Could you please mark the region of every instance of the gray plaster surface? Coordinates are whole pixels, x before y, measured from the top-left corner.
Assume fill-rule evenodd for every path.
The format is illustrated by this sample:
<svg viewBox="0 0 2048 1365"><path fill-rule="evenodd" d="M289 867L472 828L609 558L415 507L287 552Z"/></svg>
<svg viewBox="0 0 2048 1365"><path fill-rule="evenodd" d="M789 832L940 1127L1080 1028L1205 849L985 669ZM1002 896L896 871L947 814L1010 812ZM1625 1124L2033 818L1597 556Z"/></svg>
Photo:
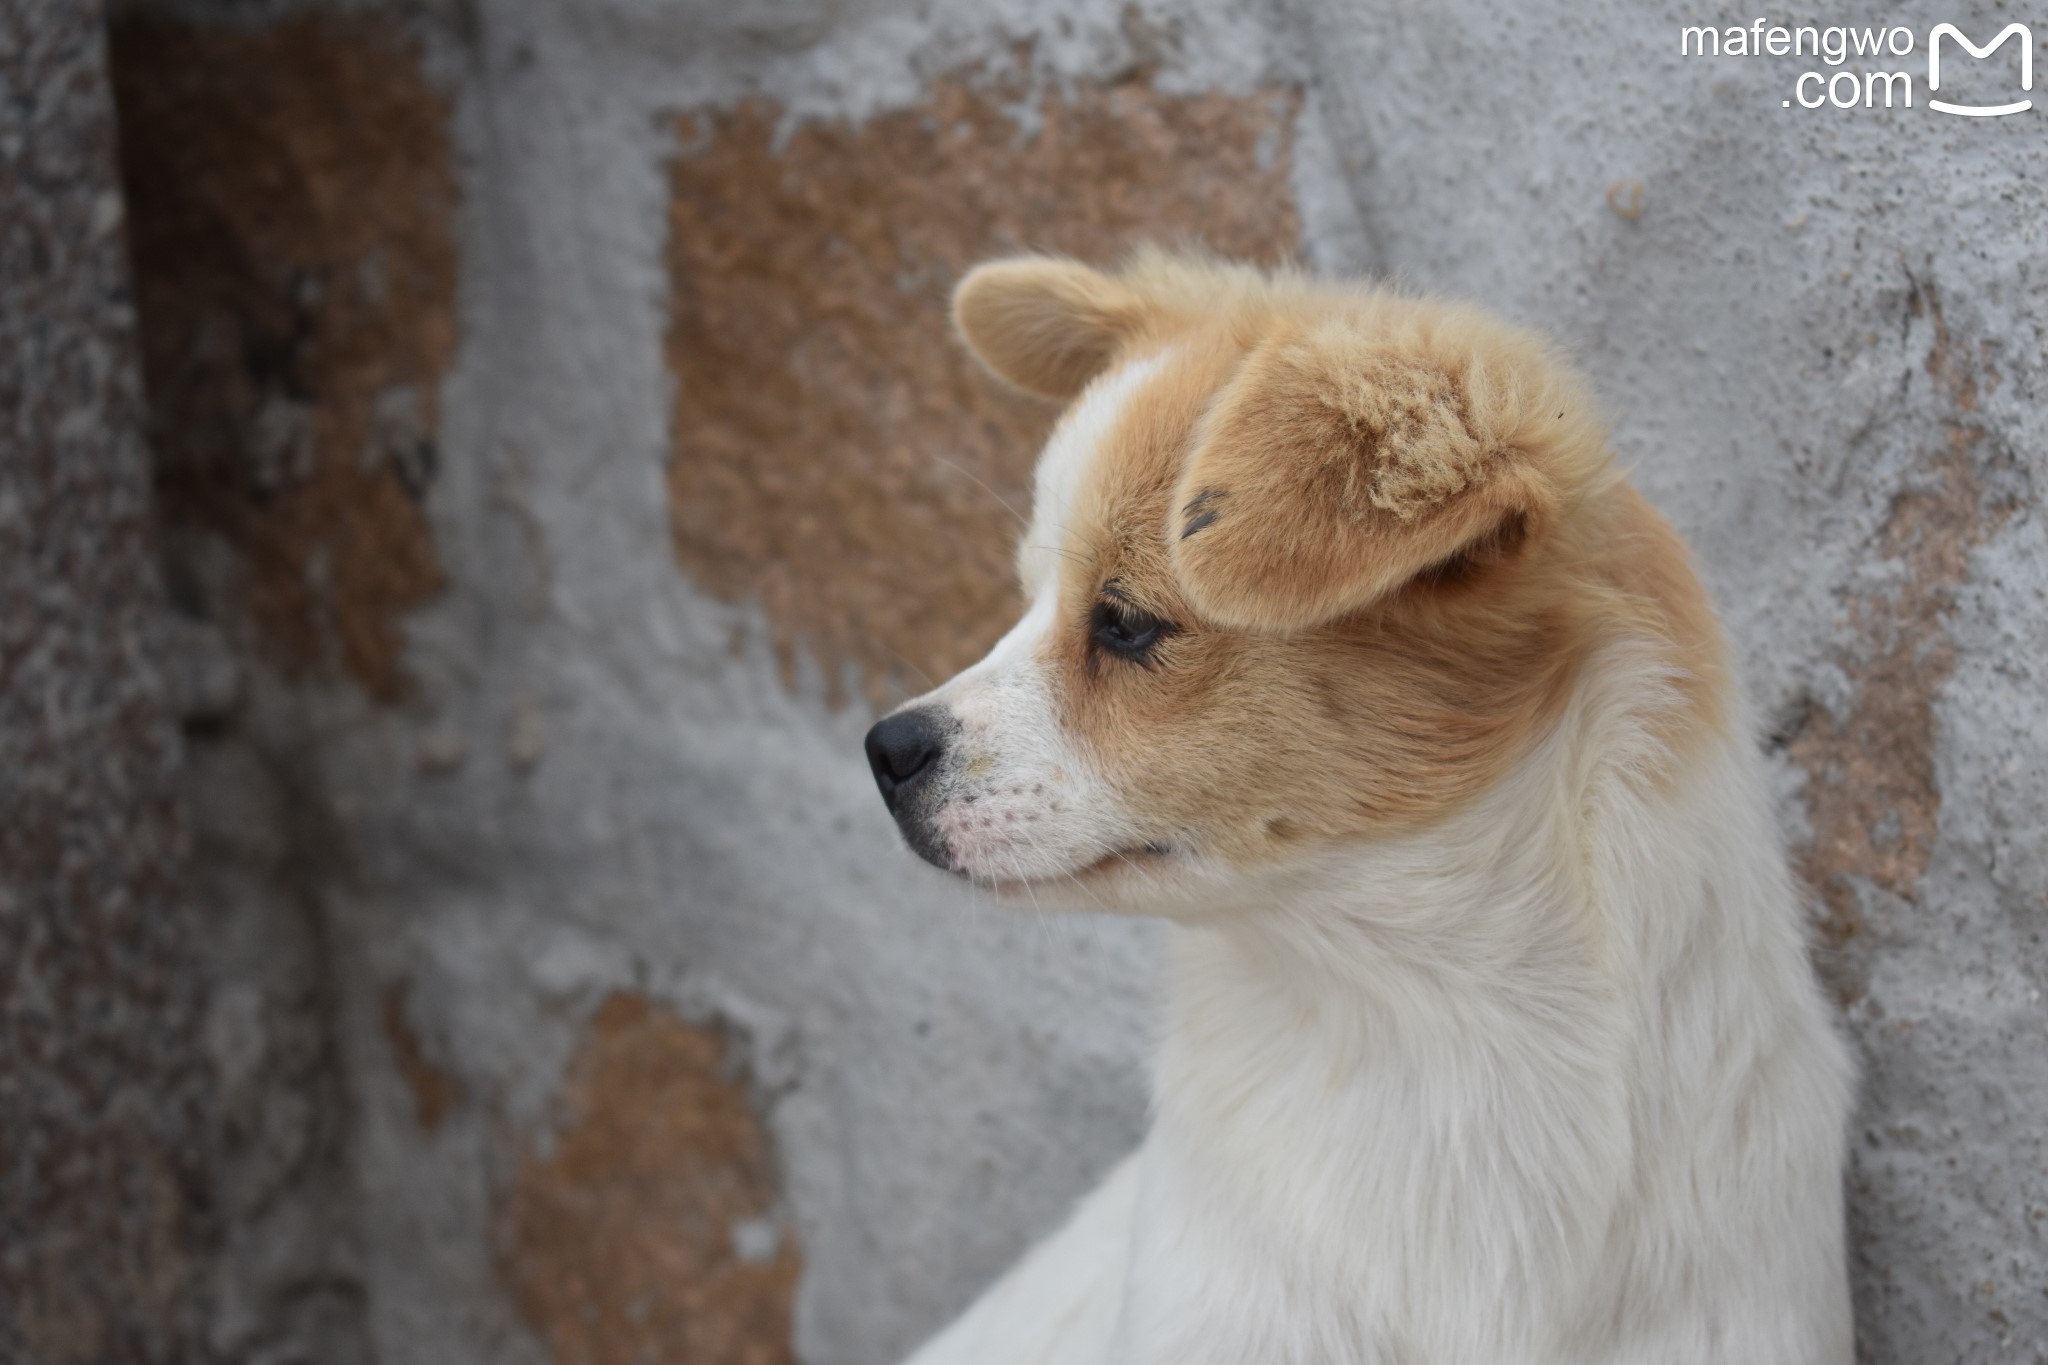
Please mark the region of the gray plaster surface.
<svg viewBox="0 0 2048 1365"><path fill-rule="evenodd" d="M180 783L179 680L163 668L166 615L151 517L149 461L114 149L114 112L96 11L0 3L0 1359L62 1362L115 1359L152 1365L193 1359L202 1348L213 1239L210 1105L215 1094L200 1035L205 979L179 883L186 847Z"/></svg>

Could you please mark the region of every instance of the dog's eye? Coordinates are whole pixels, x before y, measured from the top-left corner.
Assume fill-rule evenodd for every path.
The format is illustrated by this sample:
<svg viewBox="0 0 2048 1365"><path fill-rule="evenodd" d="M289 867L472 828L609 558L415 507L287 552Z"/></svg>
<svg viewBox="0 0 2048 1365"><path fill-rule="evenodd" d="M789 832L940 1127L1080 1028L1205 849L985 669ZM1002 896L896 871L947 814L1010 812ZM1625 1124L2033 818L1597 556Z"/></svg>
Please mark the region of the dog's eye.
<svg viewBox="0 0 2048 1365"><path fill-rule="evenodd" d="M1095 644L1115 655L1139 663L1148 662L1156 645L1176 629L1172 624L1121 601L1105 598L1097 602L1091 617L1091 636Z"/></svg>

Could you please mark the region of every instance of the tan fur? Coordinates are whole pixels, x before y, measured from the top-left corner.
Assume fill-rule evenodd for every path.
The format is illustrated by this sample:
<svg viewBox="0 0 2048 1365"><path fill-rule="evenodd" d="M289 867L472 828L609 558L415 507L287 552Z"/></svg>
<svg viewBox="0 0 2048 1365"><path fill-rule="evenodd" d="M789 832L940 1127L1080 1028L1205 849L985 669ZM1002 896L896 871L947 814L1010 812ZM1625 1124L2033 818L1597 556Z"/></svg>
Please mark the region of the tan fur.
<svg viewBox="0 0 2048 1365"><path fill-rule="evenodd" d="M1591 649L1632 639L1668 658L1673 688L1643 703L1677 763L1689 737L1719 725L1723 646L1678 538L1614 469L1584 387L1535 340L1456 306L1151 255L1115 279L1067 262L1025 261L982 268L961 288L961 331L996 373L1042 392L1086 382L1081 356L1099 368L1162 352L1165 366L1126 412L1079 490L1061 544L1059 624L1041 648L1057 677L1061 716L1161 844L1186 839L1246 864L1435 822L1496 783L1555 718ZM1175 626L1147 667L1091 648L1091 614L1105 588Z"/></svg>
<svg viewBox="0 0 2048 1365"><path fill-rule="evenodd" d="M1703 738L1725 732L1732 682L1725 640L1708 594L1696 575L1689 549L1667 520L1630 484L1622 483L1604 503L1602 567L1617 595L1609 607L1613 630L1632 629L1657 642L1670 665L1681 704L1663 709L1651 718L1652 729L1665 741L1673 757L1662 774L1668 776Z"/></svg>
<svg viewBox="0 0 2048 1365"><path fill-rule="evenodd" d="M968 347L997 377L1029 393L1048 398L1068 399L1107 364L1119 345L1141 326L1146 314L1141 300L1120 282L1074 262L1043 256L989 263L970 272L956 289L953 301L954 324Z"/></svg>
<svg viewBox="0 0 2048 1365"><path fill-rule="evenodd" d="M1279 318L1210 410L1177 488L1167 533L1181 580L1211 620L1243 628L1288 630L1317 625L1363 606L1496 532L1538 533L1562 508L1582 495L1606 462L1586 400L1534 342L1462 311L1385 296L1364 296L1322 314Z"/></svg>

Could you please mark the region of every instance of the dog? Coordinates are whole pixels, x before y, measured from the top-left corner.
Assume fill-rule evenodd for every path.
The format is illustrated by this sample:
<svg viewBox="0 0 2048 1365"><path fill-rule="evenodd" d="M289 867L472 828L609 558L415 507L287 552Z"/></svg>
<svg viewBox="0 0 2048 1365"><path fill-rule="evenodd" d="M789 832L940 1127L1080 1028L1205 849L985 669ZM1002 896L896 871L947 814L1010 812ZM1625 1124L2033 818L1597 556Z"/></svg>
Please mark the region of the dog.
<svg viewBox="0 0 2048 1365"><path fill-rule="evenodd" d="M956 332L998 380L1066 406L1041 455L1018 567L1027 608L985 659L880 721L865 738L874 779L912 851L992 891L1171 922L1149 1134L1065 1223L912 1358L917 1365L1842 1365L1853 1359L1841 1183L1854 1071L1805 954L1805 923L1727 646L1683 542L1617 469L1588 389L1546 344L1465 306L1155 250L1112 272L1049 256L1000 260L969 272L953 296Z"/></svg>

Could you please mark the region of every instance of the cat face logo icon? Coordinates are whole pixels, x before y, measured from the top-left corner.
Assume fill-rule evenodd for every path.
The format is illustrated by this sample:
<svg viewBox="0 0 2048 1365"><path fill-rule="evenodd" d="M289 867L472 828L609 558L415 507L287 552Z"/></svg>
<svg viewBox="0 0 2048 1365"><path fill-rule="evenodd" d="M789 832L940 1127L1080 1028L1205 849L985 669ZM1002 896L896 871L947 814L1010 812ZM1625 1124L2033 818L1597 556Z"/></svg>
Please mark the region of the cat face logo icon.
<svg viewBox="0 0 2048 1365"><path fill-rule="evenodd" d="M2018 36L2021 60L2021 88L2028 91L2032 89L2033 41L2029 26L2016 22L2008 25L1989 43L1980 47L1951 23L1942 23L1933 29L1928 44L1928 85L1930 92L1940 90L1941 53L1943 37L1952 38L1974 58L1985 59L2012 37ZM2031 99L1995 106L1961 105L1930 98L1929 107L1942 112L1969 117L1994 117L2024 112L2033 108Z"/></svg>

